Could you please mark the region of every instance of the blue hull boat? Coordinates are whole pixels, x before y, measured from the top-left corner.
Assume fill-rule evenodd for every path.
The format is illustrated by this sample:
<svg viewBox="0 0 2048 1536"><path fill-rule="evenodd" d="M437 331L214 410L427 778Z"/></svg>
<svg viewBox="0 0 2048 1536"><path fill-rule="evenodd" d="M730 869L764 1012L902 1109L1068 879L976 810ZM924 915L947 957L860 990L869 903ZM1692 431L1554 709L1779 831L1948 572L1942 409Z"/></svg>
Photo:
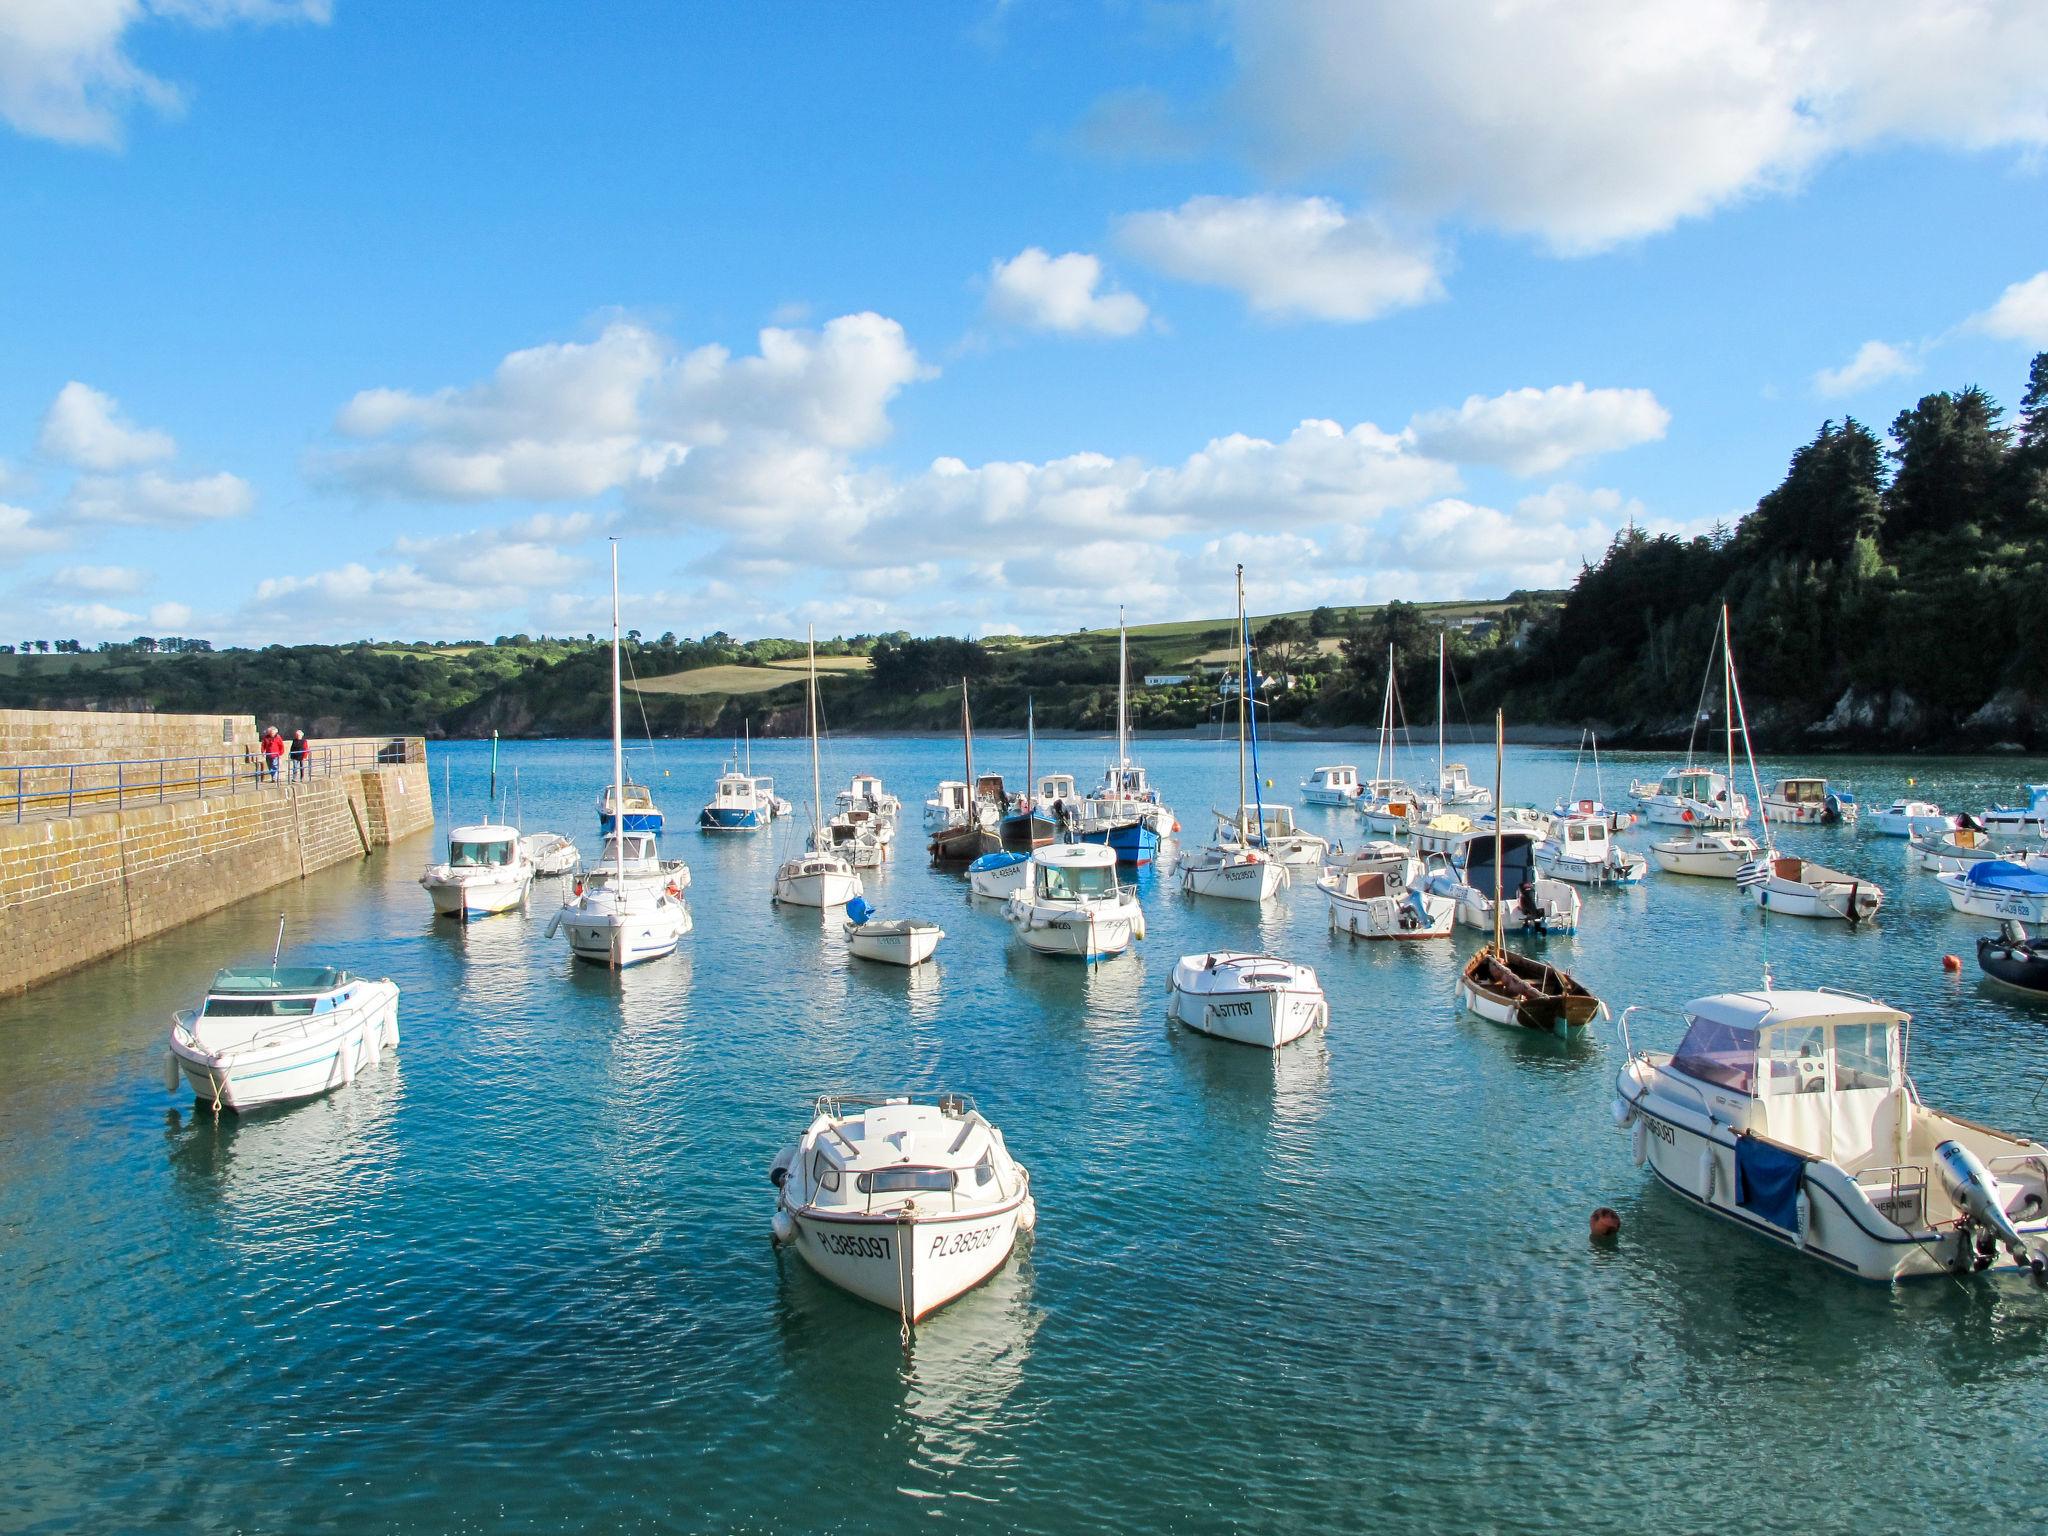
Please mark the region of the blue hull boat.
<svg viewBox="0 0 2048 1536"><path fill-rule="evenodd" d="M1101 845L1105 844L1113 850L1120 864L1139 866L1151 864L1156 859L1160 840L1156 831L1142 820L1101 829L1093 829L1080 833L1080 841Z"/></svg>
<svg viewBox="0 0 2048 1536"><path fill-rule="evenodd" d="M769 825L768 817L763 810L708 806L700 811L699 826L705 830L755 830Z"/></svg>
<svg viewBox="0 0 2048 1536"><path fill-rule="evenodd" d="M625 816L625 830L631 832L645 832L658 835L662 831L664 822L662 813L657 810L641 812L628 811ZM599 818L600 832L612 833L615 818L609 813L601 812Z"/></svg>

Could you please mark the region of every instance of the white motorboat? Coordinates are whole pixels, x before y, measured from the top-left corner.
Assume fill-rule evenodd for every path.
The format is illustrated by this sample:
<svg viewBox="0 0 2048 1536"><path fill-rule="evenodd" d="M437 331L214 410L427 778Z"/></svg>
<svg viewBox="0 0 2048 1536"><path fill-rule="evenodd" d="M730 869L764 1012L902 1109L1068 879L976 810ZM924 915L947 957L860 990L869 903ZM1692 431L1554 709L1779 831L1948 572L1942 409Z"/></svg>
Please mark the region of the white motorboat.
<svg viewBox="0 0 2048 1536"><path fill-rule="evenodd" d="M836 798L837 809L842 812L864 811L892 820L900 814L901 804L897 796L886 791L879 776L863 773L854 775L848 788L839 792Z"/></svg>
<svg viewBox="0 0 2048 1536"><path fill-rule="evenodd" d="M1277 859L1258 850L1219 844L1181 856L1176 865L1183 891L1191 895L1262 903L1272 898L1289 881L1288 868Z"/></svg>
<svg viewBox="0 0 2048 1536"><path fill-rule="evenodd" d="M1608 818L1600 814L1571 815L1554 820L1550 836L1535 847L1535 865L1546 874L1580 885L1623 886L1639 884L1647 872L1647 862L1643 856L1621 847L1613 838Z"/></svg>
<svg viewBox="0 0 2048 1536"><path fill-rule="evenodd" d="M833 815L820 831L814 844L814 851L835 854L856 869L878 868L891 857L895 828L886 818L873 811L857 809Z"/></svg>
<svg viewBox="0 0 2048 1536"><path fill-rule="evenodd" d="M1489 834L1497 823L1505 831L1517 831L1525 833L1539 843L1551 835L1554 817L1533 805L1512 804L1481 816L1475 824L1474 831Z"/></svg>
<svg viewBox="0 0 2048 1536"><path fill-rule="evenodd" d="M780 904L828 909L848 904L864 894L863 882L850 862L829 847L829 840L819 819L822 796L815 657L814 626L807 631L807 706L812 765L811 830L809 846L795 857L785 861L777 868L771 900Z"/></svg>
<svg viewBox="0 0 2048 1536"><path fill-rule="evenodd" d="M1235 818L1221 818L1219 842L1225 846L1240 846L1237 835L1240 827L1244 828L1250 846L1282 864L1292 866L1320 866L1329 853L1331 846L1327 839L1299 828L1293 820L1292 808L1284 805L1246 804Z"/></svg>
<svg viewBox="0 0 2048 1536"><path fill-rule="evenodd" d="M563 930L574 958L618 969L667 956L693 926L683 895L691 877L683 862L661 860L655 842L661 823L658 813L636 824L636 802L651 808L651 800L636 801L624 776L618 565L618 540L611 539L613 638L611 663L613 780L600 799L600 809L619 808L618 827L607 834L599 862L581 879L549 925L548 934Z"/></svg>
<svg viewBox="0 0 2048 1536"><path fill-rule="evenodd" d="M912 919L877 920L870 916L854 916L854 910L865 911L865 903L853 903L849 913L852 918L845 930L849 951L859 958L906 967L918 965L930 959L945 936L943 929L936 923Z"/></svg>
<svg viewBox="0 0 2048 1536"><path fill-rule="evenodd" d="M1099 844L1050 845L1033 853L1028 884L1008 897L1004 912L1020 942L1040 953L1094 962L1126 951L1134 938L1144 937L1144 917L1135 891L1119 884L1115 851Z"/></svg>
<svg viewBox="0 0 2048 1536"><path fill-rule="evenodd" d="M2014 1266L2043 1279L2042 1237L2048 1230L2048 1147L1926 1107L1906 1070L1908 1016L1874 999L1833 990L1765 990L1702 997L1684 1007L1684 1038L1672 1054L1637 1051L1628 1038L1632 1008L1621 1020L1628 1061L1616 1077L1615 1121L1631 1138L1634 1161L1688 1203L1849 1274L1876 1282Z"/></svg>
<svg viewBox="0 0 2048 1536"><path fill-rule="evenodd" d="M924 824L929 832L967 825L973 802L967 782L946 780L938 783L932 796L925 801Z"/></svg>
<svg viewBox="0 0 2048 1536"><path fill-rule="evenodd" d="M974 895L989 899L1005 899L1014 892L1024 888L1030 877L1031 854L1016 850L990 853L977 858L968 868L970 887Z"/></svg>
<svg viewBox="0 0 2048 1536"><path fill-rule="evenodd" d="M1316 884L1325 896L1329 927L1357 938L1380 940L1415 940L1450 937L1458 910L1455 898L1426 891L1419 878L1405 885L1381 871L1329 869Z"/></svg>
<svg viewBox="0 0 2048 1536"><path fill-rule="evenodd" d="M1684 836L1654 841L1650 846L1651 856L1662 871L1691 877L1735 880L1743 866L1758 858L1761 847L1748 833L1703 830Z"/></svg>
<svg viewBox="0 0 2048 1536"><path fill-rule="evenodd" d="M426 867L418 882L429 894L436 915L468 920L513 910L526 902L536 870L517 828L490 823L453 828L449 835L447 859Z"/></svg>
<svg viewBox="0 0 2048 1536"><path fill-rule="evenodd" d="M1882 889L1874 883L1795 856L1784 855L1768 849L1744 866L1736 877L1738 885L1749 892L1757 907L1775 914L1810 918L1842 920L1854 924L1875 916L1885 899Z"/></svg>
<svg viewBox="0 0 2048 1536"><path fill-rule="evenodd" d="M778 1156L770 1171L778 1192L772 1230L778 1246L790 1246L820 1278L901 1316L905 1330L988 1278L1008 1260L1019 1234L1033 1230L1036 1213L1028 1171L1012 1158L1000 1133L964 1095L947 1094L934 1102L822 1096L802 1137Z"/></svg>
<svg viewBox="0 0 2048 1536"><path fill-rule="evenodd" d="M1814 825L1853 824L1857 820L1859 808L1853 792L1832 787L1825 778L1797 777L1779 779L1761 795L1765 820L1793 824Z"/></svg>
<svg viewBox="0 0 2048 1536"><path fill-rule="evenodd" d="M218 972L198 1007L178 1013L170 1029L166 1087L175 1093L181 1080L190 1086L197 1101L218 1109L243 1110L316 1096L348 1084L400 1042L397 1015L399 989L390 979L366 980L335 966L276 966L229 967Z"/></svg>
<svg viewBox="0 0 2048 1536"><path fill-rule="evenodd" d="M1461 848L1468 835L1475 830L1475 823L1469 818L1457 812L1446 811L1432 817L1414 830L1413 839L1417 853L1450 856Z"/></svg>
<svg viewBox="0 0 2048 1536"><path fill-rule="evenodd" d="M1917 833L1910 839L1907 856L1909 865L1937 873L1957 872L1975 863L2007 857L2007 852L1999 846L2000 841L1983 829L1971 825L1955 827L1945 833ZM2024 856L2014 856L2014 862L2024 862ZM1969 818L1957 817L1960 822Z"/></svg>
<svg viewBox="0 0 2048 1536"><path fill-rule="evenodd" d="M581 856L576 844L560 834L543 832L524 836L521 842L537 878L555 878L574 874L580 866Z"/></svg>
<svg viewBox="0 0 2048 1536"><path fill-rule="evenodd" d="M1356 765L1321 765L1313 769L1310 778L1301 783L1301 799L1308 804L1344 808L1350 808L1358 802L1363 790Z"/></svg>
<svg viewBox="0 0 2048 1536"><path fill-rule="evenodd" d="M1169 1014L1195 1032L1275 1050L1328 1023L1328 1005L1313 969L1267 955L1222 951L1180 957L1169 978Z"/></svg>
<svg viewBox="0 0 2048 1536"><path fill-rule="evenodd" d="M2026 806L1994 806L1978 814L1978 820L1986 829L2028 833L2048 838L2048 784L2030 784L2026 786L2028 798Z"/></svg>
<svg viewBox="0 0 2048 1536"><path fill-rule="evenodd" d="M715 784L713 796L700 810L698 822L703 831L747 831L768 828L780 811L781 802L774 792L773 780L735 769L721 775Z"/></svg>
<svg viewBox="0 0 2048 1536"><path fill-rule="evenodd" d="M1678 825L1697 827L1739 827L1747 821L1750 813L1748 798L1734 791L1732 774L1703 767L1689 766L1668 771L1655 789L1643 798L1646 820L1653 824Z"/></svg>
<svg viewBox="0 0 2048 1536"><path fill-rule="evenodd" d="M1489 790L1472 782L1467 765L1457 762L1448 762L1443 765L1439 780L1439 800L1442 805L1482 809L1491 805L1493 798Z"/></svg>
<svg viewBox="0 0 2048 1536"><path fill-rule="evenodd" d="M1368 832L1383 836L1403 836L1439 812L1436 805L1403 781L1392 779L1373 779L1367 786L1358 808Z"/></svg>
<svg viewBox="0 0 2048 1536"><path fill-rule="evenodd" d="M1364 841L1354 845L1341 861L1333 861L1325 866L1325 874L1377 873L1385 875L1391 884L1406 884L1420 878L1424 863L1404 845L1396 841L1380 839Z"/></svg>
<svg viewBox="0 0 2048 1536"><path fill-rule="evenodd" d="M1873 813L1866 823L1873 832L1886 836L1907 837L1944 834L1950 827L1950 818L1938 805L1923 800L1900 798L1894 800L1885 810Z"/></svg>
<svg viewBox="0 0 2048 1536"><path fill-rule="evenodd" d="M1535 862L1536 838L1523 829L1483 830L1469 834L1454 862L1429 874L1424 887L1430 894L1454 901L1459 924L1489 934L1495 930L1495 892L1501 892L1501 920L1503 927L1525 933L1564 935L1576 933L1581 910L1580 898L1572 885L1539 872ZM1496 856L1500 861L1496 878Z"/></svg>
<svg viewBox="0 0 2048 1536"><path fill-rule="evenodd" d="M1975 916L2037 924L2048 923L2048 873L2039 873L2019 863L1996 859L1972 864L1965 870L1935 876L1957 911Z"/></svg>

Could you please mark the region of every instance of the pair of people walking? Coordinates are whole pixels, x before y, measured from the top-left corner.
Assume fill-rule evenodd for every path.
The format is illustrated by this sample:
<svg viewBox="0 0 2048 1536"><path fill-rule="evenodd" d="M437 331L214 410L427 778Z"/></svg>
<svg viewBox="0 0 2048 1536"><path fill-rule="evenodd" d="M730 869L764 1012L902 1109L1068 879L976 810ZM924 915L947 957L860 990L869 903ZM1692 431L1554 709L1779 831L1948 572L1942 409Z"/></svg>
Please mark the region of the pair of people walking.
<svg viewBox="0 0 2048 1536"><path fill-rule="evenodd" d="M280 777L284 765L288 760L293 781L310 777L311 743L303 730L296 730L288 742L275 726L265 728L260 746L269 779L275 783Z"/></svg>

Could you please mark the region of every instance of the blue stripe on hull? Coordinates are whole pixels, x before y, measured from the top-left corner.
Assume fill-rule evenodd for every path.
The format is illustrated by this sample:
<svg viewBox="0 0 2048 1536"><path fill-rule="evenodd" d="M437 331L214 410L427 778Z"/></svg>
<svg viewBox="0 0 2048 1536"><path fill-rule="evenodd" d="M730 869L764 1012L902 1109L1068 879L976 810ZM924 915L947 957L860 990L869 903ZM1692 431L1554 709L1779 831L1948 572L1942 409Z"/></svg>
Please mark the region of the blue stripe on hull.
<svg viewBox="0 0 2048 1536"><path fill-rule="evenodd" d="M760 810L743 810L707 807L700 811L699 826L706 830L755 830L767 825L766 817Z"/></svg>
<svg viewBox="0 0 2048 1536"><path fill-rule="evenodd" d="M1088 832L1082 834L1082 841L1110 847L1115 852L1118 863L1140 866L1152 863L1156 857L1160 840L1157 833L1146 823L1113 827L1106 832Z"/></svg>
<svg viewBox="0 0 2048 1536"><path fill-rule="evenodd" d="M646 812L628 812L625 818L625 830L632 832L645 832L659 834L663 828L663 815L658 811ZM614 817L607 813L599 813L600 832L608 833L613 830Z"/></svg>

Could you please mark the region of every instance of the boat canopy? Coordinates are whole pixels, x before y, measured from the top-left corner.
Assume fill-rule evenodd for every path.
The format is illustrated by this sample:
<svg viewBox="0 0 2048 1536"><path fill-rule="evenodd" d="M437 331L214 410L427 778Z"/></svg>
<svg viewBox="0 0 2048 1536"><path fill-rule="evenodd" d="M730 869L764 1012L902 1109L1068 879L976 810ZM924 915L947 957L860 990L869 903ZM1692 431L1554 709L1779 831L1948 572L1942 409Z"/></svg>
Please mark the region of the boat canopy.
<svg viewBox="0 0 2048 1536"><path fill-rule="evenodd" d="M352 978L345 969L326 966L288 966L284 967L228 967L218 971L209 990L214 995L260 995L322 993L335 990L349 983Z"/></svg>
<svg viewBox="0 0 2048 1536"><path fill-rule="evenodd" d="M1823 803L1828 795L1826 779L1816 778L1787 778L1779 781L1776 787L1778 796L1785 801L1792 804Z"/></svg>
<svg viewBox="0 0 2048 1536"><path fill-rule="evenodd" d="M1536 878L1533 836L1525 830L1507 829L1498 834L1501 856L1501 890L1515 893ZM1464 879L1469 886L1483 893L1492 889L1496 835L1490 831L1471 833L1466 840Z"/></svg>
<svg viewBox="0 0 2048 1536"><path fill-rule="evenodd" d="M515 828L499 825L477 825L452 829L449 838L449 864L453 867L497 867L513 864L519 835Z"/></svg>
<svg viewBox="0 0 2048 1536"><path fill-rule="evenodd" d="M1076 798L1076 786L1074 776L1067 774L1048 774L1039 776L1037 790L1038 798L1043 801L1068 801Z"/></svg>
<svg viewBox="0 0 2048 1536"><path fill-rule="evenodd" d="M615 789L622 789L624 807L629 811L648 810L654 805L648 787L627 780L623 786L605 785L601 791L600 802L601 811L608 814L613 810L613 798Z"/></svg>
<svg viewBox="0 0 2048 1536"><path fill-rule="evenodd" d="M2037 873L2021 865L2005 860L1992 859L1973 863L1965 873L1967 881L1973 885L2028 894L2048 894L2048 875Z"/></svg>
<svg viewBox="0 0 2048 1536"><path fill-rule="evenodd" d="M1037 850L1035 882L1037 898L1048 901L1073 901L1114 896L1118 889L1115 852L1106 845L1084 843L1055 845Z"/></svg>

